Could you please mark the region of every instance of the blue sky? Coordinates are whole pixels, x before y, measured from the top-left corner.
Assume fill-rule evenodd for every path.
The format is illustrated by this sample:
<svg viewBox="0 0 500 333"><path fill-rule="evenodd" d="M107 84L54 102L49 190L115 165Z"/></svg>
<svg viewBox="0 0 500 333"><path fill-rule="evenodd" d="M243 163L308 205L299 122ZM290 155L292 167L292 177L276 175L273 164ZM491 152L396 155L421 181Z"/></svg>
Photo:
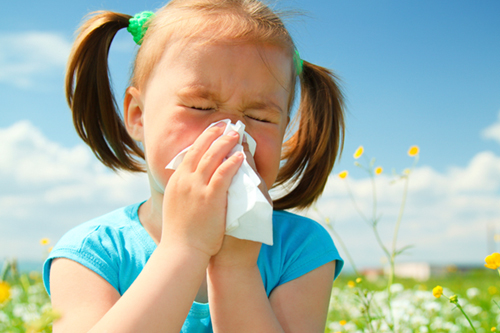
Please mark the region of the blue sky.
<svg viewBox="0 0 500 333"><path fill-rule="evenodd" d="M387 172L393 167L400 171L412 163L406 152L411 145L420 145L421 151L420 162L411 181L407 214L401 237L401 242L417 243L410 260L449 262L481 262L486 252L486 228L489 224L500 228L500 128L500 78L500 2L494 0L474 1L389 1L281 0L276 7L304 12L286 20L302 57L311 62L334 69L342 79L347 102L347 127L344 156L335 169L324 197L318 206L337 223L355 257L364 265L377 265L380 255L370 252L372 236L352 211L347 212L347 196L334 174L349 169L352 190L359 196L360 205L369 209L366 176L353 166L352 152L362 144L368 157L375 157ZM0 27L0 94L1 98L0 137L4 140L0 145L0 258L14 256L35 260L40 254L38 239L45 236L55 240L71 227L99 214L146 197L148 192L137 178L125 176L117 177L101 168L81 143L74 130L63 92L64 67L74 31L84 15L91 11L106 9L131 14L160 7L162 2L145 0L141 1L94 0L90 1L11 1L1 5L5 14ZM130 64L136 47L126 31L121 31L113 44L110 56L111 69L118 101L126 88ZM387 222L383 226L389 235L397 206L398 190L384 185L391 180L386 171L378 180L380 207L386 209ZM113 197L97 199L108 186L114 185ZM429 233L447 238L430 241ZM120 190L134 192L125 195ZM419 244L425 237L429 242Z"/></svg>

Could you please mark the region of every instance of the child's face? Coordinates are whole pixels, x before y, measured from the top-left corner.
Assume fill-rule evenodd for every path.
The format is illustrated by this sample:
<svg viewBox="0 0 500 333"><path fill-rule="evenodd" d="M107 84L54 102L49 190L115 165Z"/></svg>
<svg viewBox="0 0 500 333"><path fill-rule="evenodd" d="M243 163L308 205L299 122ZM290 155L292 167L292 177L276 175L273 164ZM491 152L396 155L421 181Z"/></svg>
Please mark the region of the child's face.
<svg viewBox="0 0 500 333"><path fill-rule="evenodd" d="M246 126L246 131L256 140L257 146L254 158L257 170L269 189L273 185L278 173L283 137L289 120L287 112L291 80L291 58L280 48L268 45L217 43L204 43L194 40L188 42L184 41L171 43L152 73L141 95L143 106L143 141L149 173L153 188L162 193L172 172L164 168L176 154L194 142L207 126L216 121L229 118L234 123L240 119Z"/></svg>

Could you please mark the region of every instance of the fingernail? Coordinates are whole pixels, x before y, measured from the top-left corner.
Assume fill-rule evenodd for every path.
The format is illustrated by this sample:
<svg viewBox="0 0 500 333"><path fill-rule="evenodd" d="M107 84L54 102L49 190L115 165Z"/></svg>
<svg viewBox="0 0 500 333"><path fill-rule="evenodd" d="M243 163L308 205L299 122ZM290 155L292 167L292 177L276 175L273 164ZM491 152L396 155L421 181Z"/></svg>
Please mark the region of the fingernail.
<svg viewBox="0 0 500 333"><path fill-rule="evenodd" d="M226 124L225 123L221 121L221 122L218 123L214 126L219 127L224 127Z"/></svg>
<svg viewBox="0 0 500 333"><path fill-rule="evenodd" d="M247 137L244 133L242 140L242 143L247 143Z"/></svg>
<svg viewBox="0 0 500 333"><path fill-rule="evenodd" d="M238 137L238 132L234 131L230 131L227 135L236 137L237 135Z"/></svg>

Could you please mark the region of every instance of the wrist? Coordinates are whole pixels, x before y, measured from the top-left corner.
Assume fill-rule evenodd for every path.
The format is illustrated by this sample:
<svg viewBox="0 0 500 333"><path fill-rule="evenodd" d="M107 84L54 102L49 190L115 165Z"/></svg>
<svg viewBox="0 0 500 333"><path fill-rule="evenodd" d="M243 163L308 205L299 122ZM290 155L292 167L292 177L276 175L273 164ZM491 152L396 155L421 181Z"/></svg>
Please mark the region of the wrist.
<svg viewBox="0 0 500 333"><path fill-rule="evenodd" d="M156 252L159 252L165 255L166 258L176 258L186 263L189 263L193 265L198 265L202 266L206 269L210 261L211 256L205 252L197 248L192 246L188 246L181 244L163 242L159 242Z"/></svg>
<svg viewBox="0 0 500 333"><path fill-rule="evenodd" d="M207 267L207 271L208 275L217 280L223 279L226 280L232 279L237 280L246 279L253 275L257 272L260 277L260 271L256 263L234 264L232 265L220 264L216 262L213 257L209 262Z"/></svg>

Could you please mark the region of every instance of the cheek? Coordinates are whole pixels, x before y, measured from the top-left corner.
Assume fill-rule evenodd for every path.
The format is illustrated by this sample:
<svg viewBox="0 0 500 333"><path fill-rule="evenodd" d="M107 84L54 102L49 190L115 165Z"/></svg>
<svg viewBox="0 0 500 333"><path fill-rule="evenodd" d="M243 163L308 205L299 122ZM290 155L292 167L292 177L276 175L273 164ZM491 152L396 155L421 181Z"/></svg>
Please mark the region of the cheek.
<svg viewBox="0 0 500 333"><path fill-rule="evenodd" d="M257 143L257 147L256 152L254 157L256 166L258 171L260 175L264 180L269 189L271 188L275 181L279 170L281 153L281 142L276 142L276 140L261 140L257 141L256 139Z"/></svg>
<svg viewBox="0 0 500 333"><path fill-rule="evenodd" d="M159 184L161 188L164 188L172 171L166 170L165 167L176 155L195 141L199 134L196 130L183 123L178 123L162 124L158 122L150 124L151 126L147 127L144 144L146 161L150 175L153 179L155 183Z"/></svg>

